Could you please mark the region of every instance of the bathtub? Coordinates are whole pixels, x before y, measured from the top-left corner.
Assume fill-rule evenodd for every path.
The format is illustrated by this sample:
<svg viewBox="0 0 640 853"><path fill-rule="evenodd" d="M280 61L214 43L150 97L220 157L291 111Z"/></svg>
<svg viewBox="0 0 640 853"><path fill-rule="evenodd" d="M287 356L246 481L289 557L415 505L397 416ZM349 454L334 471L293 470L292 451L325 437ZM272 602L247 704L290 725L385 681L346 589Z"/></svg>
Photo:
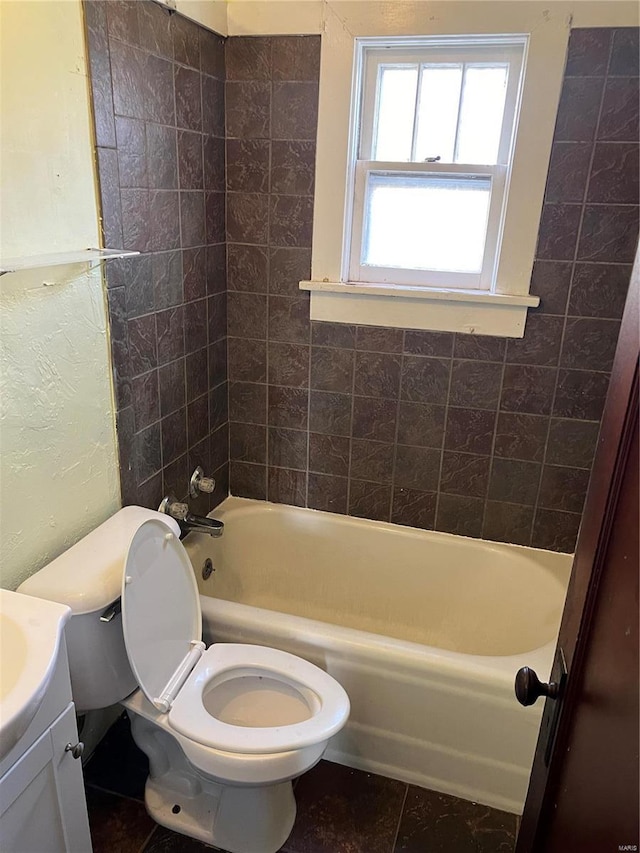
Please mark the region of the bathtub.
<svg viewBox="0 0 640 853"><path fill-rule="evenodd" d="M226 524L223 538L217 539L191 534L185 541L199 583L205 642L245 642L273 646L296 654L322 667L344 686L352 702L348 726L330 742L325 758L515 813L522 813L543 705L524 708L514 699L514 673L526 663L545 681L550 672L571 564L571 556L282 505L229 497L213 513ZM205 580L202 569L210 559L214 569Z"/></svg>

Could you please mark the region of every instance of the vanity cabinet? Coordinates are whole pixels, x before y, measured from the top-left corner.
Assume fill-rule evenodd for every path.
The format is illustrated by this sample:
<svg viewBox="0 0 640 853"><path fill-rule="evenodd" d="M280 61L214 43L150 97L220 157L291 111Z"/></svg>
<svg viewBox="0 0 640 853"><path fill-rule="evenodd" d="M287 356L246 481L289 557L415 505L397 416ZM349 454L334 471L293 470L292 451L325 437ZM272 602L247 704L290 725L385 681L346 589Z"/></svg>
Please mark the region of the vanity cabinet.
<svg viewBox="0 0 640 853"><path fill-rule="evenodd" d="M66 745L78 743L74 704L70 702L67 707L46 731L26 751L0 780L0 847L7 851L37 851L41 853L91 853L91 843L84 790L81 760L75 758Z"/></svg>

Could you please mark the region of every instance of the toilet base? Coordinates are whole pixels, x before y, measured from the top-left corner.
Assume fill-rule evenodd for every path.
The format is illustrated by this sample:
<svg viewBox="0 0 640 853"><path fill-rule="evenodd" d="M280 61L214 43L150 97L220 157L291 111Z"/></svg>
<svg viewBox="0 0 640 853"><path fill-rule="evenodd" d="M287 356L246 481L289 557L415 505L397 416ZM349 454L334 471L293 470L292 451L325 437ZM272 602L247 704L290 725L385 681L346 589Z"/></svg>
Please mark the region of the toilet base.
<svg viewBox="0 0 640 853"><path fill-rule="evenodd" d="M147 811L156 822L172 830L233 853L276 853L282 846L292 830L296 814L296 806L291 781L261 786L237 786L218 782L203 776L190 765L176 739L136 714L129 712L134 740L149 758L150 772L145 788L145 803Z"/></svg>

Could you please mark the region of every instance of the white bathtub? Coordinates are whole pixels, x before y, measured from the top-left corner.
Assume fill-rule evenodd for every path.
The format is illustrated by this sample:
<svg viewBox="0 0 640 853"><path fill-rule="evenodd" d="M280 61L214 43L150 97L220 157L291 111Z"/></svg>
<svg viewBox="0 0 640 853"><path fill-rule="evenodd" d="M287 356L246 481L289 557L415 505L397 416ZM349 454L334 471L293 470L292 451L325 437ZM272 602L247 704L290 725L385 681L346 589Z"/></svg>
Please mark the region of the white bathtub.
<svg viewBox="0 0 640 853"><path fill-rule="evenodd" d="M352 709L348 726L332 740L326 754L328 759L517 813L522 811L543 705L526 709L516 702L513 690L514 673L525 664L534 668L541 679L549 675L571 564L571 556L257 501L229 497L213 514L225 522L224 536L216 540L196 534L185 540L200 585L205 641L252 642L287 650L312 661L334 676L348 691ZM202 566L209 557L216 569L207 581L202 579Z"/></svg>

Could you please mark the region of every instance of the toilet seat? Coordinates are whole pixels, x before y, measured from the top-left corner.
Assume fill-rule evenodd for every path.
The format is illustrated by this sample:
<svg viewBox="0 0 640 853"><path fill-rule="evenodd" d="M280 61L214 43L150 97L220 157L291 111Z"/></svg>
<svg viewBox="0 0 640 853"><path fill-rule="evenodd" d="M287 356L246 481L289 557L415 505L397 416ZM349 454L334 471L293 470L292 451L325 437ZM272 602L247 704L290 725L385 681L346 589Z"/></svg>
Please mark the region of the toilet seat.
<svg viewBox="0 0 640 853"><path fill-rule="evenodd" d="M327 740L343 726L349 711L349 701L343 688L329 675L314 665L289 653L266 647L246 644L214 644L205 651L172 703L168 719L171 727L191 740L210 747L228 752L260 754L284 752L309 746ZM210 684L219 676L242 677L247 674L271 678L297 691L309 706L310 718L291 724L253 727L226 723L213 716L204 705L203 696Z"/></svg>
<svg viewBox="0 0 640 853"><path fill-rule="evenodd" d="M168 726L194 745L242 755L279 754L325 742L345 724L350 708L348 696L339 683L318 667L294 655L271 648L246 644L214 644L207 650L201 640L202 626L199 595L191 563L179 539L160 521L153 518L140 525L130 544L122 584L122 621L125 644L131 667L143 693L156 709L167 716ZM217 718L205 706L206 697L221 684L248 676L251 680L273 679L309 714L308 718L288 724L236 725ZM237 685L237 697L243 698L242 685ZM271 709L279 708L277 700L272 700Z"/></svg>

